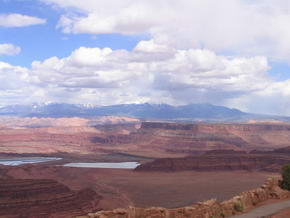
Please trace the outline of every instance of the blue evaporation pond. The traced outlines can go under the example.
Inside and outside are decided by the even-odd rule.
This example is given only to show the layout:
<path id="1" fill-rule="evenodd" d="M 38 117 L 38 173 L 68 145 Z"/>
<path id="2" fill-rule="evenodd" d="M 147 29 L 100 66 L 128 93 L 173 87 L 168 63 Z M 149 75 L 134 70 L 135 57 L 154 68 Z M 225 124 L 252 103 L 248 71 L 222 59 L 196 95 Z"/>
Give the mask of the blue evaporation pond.
<path id="1" fill-rule="evenodd" d="M 74 167 L 91 168 L 99 168 L 116 169 L 134 169 L 138 166 L 141 165 L 137 162 L 128 162 L 110 163 L 104 163 L 99 162 L 95 163 L 69 163 L 64 165 L 64 166 L 69 167 Z"/>
<path id="2" fill-rule="evenodd" d="M 26 164 L 31 164 L 44 162 L 60 160 L 63 158 L 47 157 L 34 157 L 32 158 L 18 158 L 4 159 L 0 159 L 0 164 L 10 166 L 16 166 Z"/>

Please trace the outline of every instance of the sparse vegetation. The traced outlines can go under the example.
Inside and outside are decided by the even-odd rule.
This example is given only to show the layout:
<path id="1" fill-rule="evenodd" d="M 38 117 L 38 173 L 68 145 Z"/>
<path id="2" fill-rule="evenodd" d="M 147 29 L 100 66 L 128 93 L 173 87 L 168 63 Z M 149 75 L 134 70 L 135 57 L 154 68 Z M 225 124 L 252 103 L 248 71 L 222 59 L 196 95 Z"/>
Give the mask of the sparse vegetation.
<path id="1" fill-rule="evenodd" d="M 244 209 L 242 204 L 240 203 L 235 203 L 234 205 L 234 209 L 239 212 L 243 212 Z"/>
<path id="2" fill-rule="evenodd" d="M 288 190 L 290 190 L 290 164 L 286 165 L 282 168 L 282 178 L 281 185 L 280 183 L 281 188 Z"/>
<path id="3" fill-rule="evenodd" d="M 224 213 L 220 213 L 219 215 L 210 216 L 210 218 L 224 218 L 225 217 Z"/>

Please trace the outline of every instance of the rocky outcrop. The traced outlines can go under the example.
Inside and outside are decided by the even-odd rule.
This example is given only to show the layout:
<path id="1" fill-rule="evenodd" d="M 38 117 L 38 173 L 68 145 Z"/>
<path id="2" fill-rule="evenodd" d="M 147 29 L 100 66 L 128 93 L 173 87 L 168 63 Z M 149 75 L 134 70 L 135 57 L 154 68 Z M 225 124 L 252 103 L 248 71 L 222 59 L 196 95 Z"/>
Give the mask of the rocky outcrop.
<path id="1" fill-rule="evenodd" d="M 273 178 L 269 178 L 264 185 L 257 189 L 256 189 L 239 194 L 241 195 L 236 196 L 229 200 L 223 202 L 219 202 L 215 200 L 211 200 L 195 204 L 191 206 L 180 208 L 173 209 L 159 208 L 154 207 L 152 208 L 139 208 L 131 207 L 127 209 L 117 209 L 110 211 L 102 211 L 95 213 L 91 213 L 86 216 L 88 218 L 171 218 L 176 217 L 180 218 L 193 217 L 199 218 L 222 217 L 229 217 L 235 214 L 241 213 L 252 208 L 256 206 L 260 203 L 264 202 L 270 199 L 284 199 L 290 197 L 290 192 L 279 189 L 279 181 Z"/>
<path id="2" fill-rule="evenodd" d="M 248 151 L 256 149 L 261 150 L 271 150 L 274 148 L 279 148 L 289 146 L 290 134 L 290 125 L 284 124 L 275 124 L 271 123 L 267 124 L 249 124 L 233 123 L 229 124 L 221 123 L 216 124 L 208 123 L 195 123 L 197 124 L 179 123 L 153 122 L 143 122 L 140 129 L 136 132 L 130 134 L 130 139 L 122 143 L 127 145 L 127 151 L 135 154 L 148 153 L 154 148 L 155 153 L 155 157 L 179 157 L 194 154 L 198 152 L 202 152 L 212 150 L 241 150 Z M 115 145 L 118 145 L 117 140 Z"/>
<path id="3" fill-rule="evenodd" d="M 19 179 L 0 179 L 0 217 L 19 218 L 17 217 L 26 218 L 68 218 L 88 213 L 89 212 L 98 210 L 98 204 L 102 197 L 100 196 L 90 189 L 84 189 L 80 191 L 71 191 L 68 187 L 53 180 Z"/>
<path id="4" fill-rule="evenodd" d="M 188 170 L 203 171 L 222 171 L 237 170 L 264 171 L 279 172 L 284 164 L 290 164 L 290 156 L 273 153 L 267 153 L 257 154 L 253 153 L 249 154 L 241 151 L 239 152 L 230 150 L 232 151 L 211 151 L 199 156 L 194 156 L 182 158 L 165 158 L 157 159 L 151 162 L 145 163 L 138 166 L 135 170 L 138 171 L 184 171 Z"/>

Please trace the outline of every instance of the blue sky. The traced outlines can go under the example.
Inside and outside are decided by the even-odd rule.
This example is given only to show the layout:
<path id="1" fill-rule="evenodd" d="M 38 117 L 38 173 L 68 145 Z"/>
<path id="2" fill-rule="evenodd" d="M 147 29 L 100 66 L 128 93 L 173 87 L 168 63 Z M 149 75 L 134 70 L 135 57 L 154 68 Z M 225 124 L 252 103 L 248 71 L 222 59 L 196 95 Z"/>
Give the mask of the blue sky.
<path id="1" fill-rule="evenodd" d="M 158 0 L 141 0 L 137 2 L 126 0 L 115 1 L 85 0 L 0 0 L 0 79 L 3 85 L 0 89 L 0 105 L 24 103 L 47 102 L 88 103 L 105 105 L 123 103 L 166 103 L 176 105 L 192 103 L 209 103 L 239 108 L 251 112 L 290 115 L 290 69 L 290 30 L 286 27 L 290 19 L 290 5 L 281 0 L 252 1 L 240 0 L 222 0 L 217 3 L 207 0 L 188 1 Z"/>
<path id="2" fill-rule="evenodd" d="M 46 25 L 36 25 L 18 28 L 0 28 L 0 43 L 4 43 L 8 42 L 22 47 L 22 51 L 19 55 L 12 57 L 1 57 L 1 60 L 6 61 L 12 64 L 29 67 L 32 61 L 37 60 L 43 60 L 52 56 L 63 57 L 67 56 L 74 50 L 82 46 L 89 47 L 109 47 L 113 49 L 131 49 L 143 38 L 147 38 L 144 36 L 124 36 L 120 34 L 100 34 L 96 35 L 86 34 L 65 34 L 58 30 L 56 28 L 61 12 L 60 10 L 55 10 L 51 7 L 39 1 L 33 0 L 25 0 L 27 1 L 18 0 L 8 1 L 4 0 L 0 0 L 1 7 L 0 8 L 0 13 L 18 13 L 42 18 L 47 20 Z"/>
<path id="3" fill-rule="evenodd" d="M 289 63 L 285 62 L 277 61 L 270 61 L 270 63 L 271 69 L 269 71 L 270 75 L 271 75 L 276 78 L 280 81 L 286 80 L 290 78 L 290 68 Z"/>

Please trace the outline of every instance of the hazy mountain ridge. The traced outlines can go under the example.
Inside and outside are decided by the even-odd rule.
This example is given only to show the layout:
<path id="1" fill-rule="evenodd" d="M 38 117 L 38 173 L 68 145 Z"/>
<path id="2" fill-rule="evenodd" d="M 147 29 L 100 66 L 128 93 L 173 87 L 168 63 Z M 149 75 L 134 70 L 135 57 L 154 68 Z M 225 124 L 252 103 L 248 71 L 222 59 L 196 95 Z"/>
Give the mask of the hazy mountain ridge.
<path id="1" fill-rule="evenodd" d="M 241 111 L 237 109 L 229 108 L 222 106 L 217 106 L 209 104 L 192 104 L 181 106 L 173 106 L 166 104 L 151 104 L 147 103 L 143 104 L 123 104 L 107 106 L 81 105 L 82 104 L 47 103 L 43 104 L 19 105 L 3 106 L 5 107 L 0 108 L 0 115 L 5 116 L 36 117 L 86 117 L 109 116 L 122 116 L 133 117 L 141 119 L 171 120 L 194 121 L 242 121 L 254 119 L 261 120 L 267 120 L 290 121 L 290 117 L 277 116 L 271 115 L 263 115 L 247 113 Z"/>

